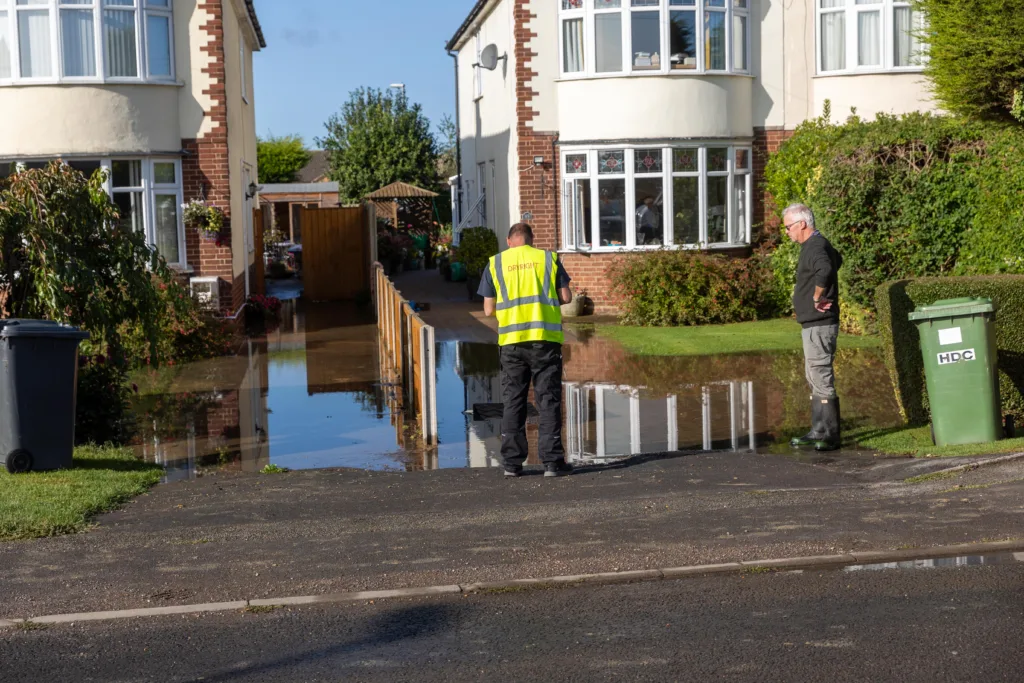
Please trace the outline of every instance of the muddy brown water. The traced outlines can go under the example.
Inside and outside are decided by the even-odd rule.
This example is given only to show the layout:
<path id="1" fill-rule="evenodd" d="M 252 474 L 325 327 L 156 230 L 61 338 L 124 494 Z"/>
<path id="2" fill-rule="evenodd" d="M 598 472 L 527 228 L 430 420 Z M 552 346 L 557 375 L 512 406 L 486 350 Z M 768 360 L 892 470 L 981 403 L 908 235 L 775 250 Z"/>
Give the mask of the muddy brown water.
<path id="1" fill-rule="evenodd" d="M 168 481 L 194 477 L 209 467 L 258 472 L 269 464 L 291 469 L 342 467 L 398 471 L 463 467 L 499 466 L 500 421 L 472 421 L 473 404 L 501 402 L 497 345 L 445 341 L 438 344 L 437 375 L 438 447 L 423 448 L 414 421 L 397 405 L 400 388 L 380 382 L 376 326 L 364 311 L 348 305 L 316 305 L 293 299 L 284 303 L 281 327 L 246 343 L 239 354 L 137 376 L 141 391 L 134 404 L 140 427 L 136 447 L 140 457 L 163 464 Z M 763 448 L 807 426 L 808 398 L 800 353 L 673 357 L 630 356 L 618 344 L 593 337 L 565 346 L 564 440 L 569 460 L 603 464 L 639 454 Z M 846 424 L 887 428 L 901 423 L 888 376 L 877 351 L 840 350 L 835 364 Z M 532 463 L 536 463 L 536 423 L 527 425 Z"/>

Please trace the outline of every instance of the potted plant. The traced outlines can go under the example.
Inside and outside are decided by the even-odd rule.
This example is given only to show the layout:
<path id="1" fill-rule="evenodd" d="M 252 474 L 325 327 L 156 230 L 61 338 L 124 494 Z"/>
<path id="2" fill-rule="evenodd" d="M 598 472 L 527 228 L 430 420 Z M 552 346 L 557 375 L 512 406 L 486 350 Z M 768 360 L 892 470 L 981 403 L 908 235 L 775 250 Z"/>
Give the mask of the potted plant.
<path id="1" fill-rule="evenodd" d="M 407 249 L 405 266 L 409 270 L 420 270 L 420 261 L 422 253 L 417 246 L 413 246 Z"/>
<path id="2" fill-rule="evenodd" d="M 569 303 L 561 306 L 561 314 L 563 318 L 572 318 L 582 316 L 587 294 L 586 290 L 583 289 L 578 292 L 574 293 L 573 300 Z"/>
<path id="3" fill-rule="evenodd" d="M 450 224 L 441 229 L 434 246 L 434 251 L 435 262 L 445 281 L 451 281 L 450 259 L 452 239 L 452 228 Z"/>
<path id="4" fill-rule="evenodd" d="M 462 234 L 457 252 L 457 260 L 465 266 L 467 287 L 470 301 L 477 301 L 481 299 L 477 294 L 483 272 L 488 265 L 490 258 L 498 253 L 499 249 L 497 237 L 493 231 L 486 227 L 467 228 Z"/>
<path id="5" fill-rule="evenodd" d="M 214 240 L 218 246 L 223 246 L 226 240 L 226 236 L 224 231 L 225 221 L 224 213 L 217 207 L 208 205 L 202 200 L 194 199 L 183 205 L 183 218 L 186 226 L 198 230 L 203 239 Z"/>

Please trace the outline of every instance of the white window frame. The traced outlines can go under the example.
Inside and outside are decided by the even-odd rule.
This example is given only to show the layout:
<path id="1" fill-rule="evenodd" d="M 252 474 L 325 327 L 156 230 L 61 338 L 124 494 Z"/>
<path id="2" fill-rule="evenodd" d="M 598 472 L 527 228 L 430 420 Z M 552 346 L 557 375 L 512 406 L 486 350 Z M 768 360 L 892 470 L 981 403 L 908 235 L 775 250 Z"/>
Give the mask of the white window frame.
<path id="1" fill-rule="evenodd" d="M 823 0 L 813 0 L 815 8 L 815 55 L 816 75 L 821 76 L 879 73 L 919 73 L 923 71 L 927 57 L 924 44 L 918 43 L 920 52 L 917 56 L 918 63 L 905 66 L 895 66 L 895 9 L 910 8 L 912 3 L 908 0 L 879 0 L 872 4 L 857 4 L 855 0 L 845 0 L 842 7 L 822 8 Z M 822 17 L 829 14 L 843 14 L 845 18 L 845 67 L 841 69 L 826 70 L 823 65 L 822 40 Z M 876 11 L 880 12 L 880 28 L 879 47 L 881 58 L 881 65 L 859 66 L 859 14 Z M 923 28 L 923 18 L 920 12 L 915 11 L 914 30 Z"/>
<path id="2" fill-rule="evenodd" d="M 137 77 L 107 77 L 106 72 L 106 50 L 103 26 L 104 0 L 91 0 L 88 4 L 74 5 L 67 4 L 65 0 L 44 0 L 38 4 L 19 5 L 16 0 L 0 0 L 0 13 L 7 14 L 7 40 L 10 51 L 10 77 L 0 77 L 0 85 L 24 85 L 65 83 L 78 84 L 123 83 L 142 83 L 171 84 L 176 83 L 176 76 L 173 9 L 173 0 L 169 0 L 166 7 L 151 4 L 152 0 L 134 0 L 134 5 L 111 7 L 134 12 L 135 21 Z M 95 50 L 95 76 L 64 76 L 63 49 L 60 12 L 66 10 L 92 10 Z M 44 77 L 21 77 L 20 40 L 18 13 L 27 11 L 47 11 L 50 43 L 51 74 Z M 147 18 L 150 14 L 168 17 L 170 64 L 170 76 L 153 76 L 149 74 L 148 25 Z"/>
<path id="3" fill-rule="evenodd" d="M 633 7 L 632 0 L 622 0 L 618 8 L 595 8 L 595 0 L 558 0 L 558 56 L 559 72 L 562 79 L 598 78 L 632 76 L 654 76 L 733 75 L 750 76 L 752 19 L 750 4 L 757 0 L 693 0 L 693 5 L 671 5 L 672 0 L 657 0 L 657 4 Z M 655 12 L 659 13 L 661 45 L 659 68 L 634 67 L 632 43 L 632 15 L 643 12 Z M 596 15 L 621 14 L 622 70 L 613 72 L 596 72 Z M 671 14 L 680 11 L 694 12 L 695 21 L 694 48 L 696 52 L 696 64 L 694 69 L 673 69 L 671 63 Z M 725 13 L 726 53 L 725 69 L 708 70 L 705 57 L 704 19 L 708 11 Z M 566 21 L 583 18 L 583 70 L 572 72 L 565 71 L 565 52 L 564 27 Z M 734 17 L 746 17 L 746 34 L 743 38 L 746 67 L 740 68 L 734 64 Z M 736 7 L 741 1 L 746 6 Z"/>
<path id="4" fill-rule="evenodd" d="M 667 145 L 654 143 L 610 144 L 584 148 L 569 146 L 562 149 L 559 156 L 563 181 L 562 236 L 561 247 L 563 251 L 600 253 L 649 250 L 662 248 L 683 249 L 725 249 L 749 246 L 751 242 L 753 206 L 753 148 L 749 142 L 705 141 L 683 144 Z M 661 245 L 636 245 L 636 201 L 635 182 L 638 177 L 659 177 L 655 174 L 636 174 L 635 169 L 635 150 L 661 148 L 663 156 L 661 176 L 663 189 L 662 214 L 664 233 Z M 746 209 L 736 231 L 744 241 L 708 242 L 708 177 L 728 177 L 726 229 L 727 240 L 732 238 L 734 222 L 739 221 L 736 191 L 737 183 L 745 183 Z M 601 245 L 599 192 L 601 179 L 624 179 L 626 188 L 624 214 L 625 240 L 623 245 Z M 699 241 L 693 244 L 675 244 L 674 183 L 675 177 L 698 177 Z M 592 243 L 588 245 L 582 243 L 585 227 L 582 214 L 573 202 L 579 180 L 590 180 L 591 233 Z M 624 174 L 599 174 L 597 163 L 601 151 L 624 150 Z M 675 172 L 672 155 L 675 149 L 695 149 L 698 154 L 698 171 Z M 707 157 L 709 148 L 727 148 L 727 166 L 725 171 L 708 171 Z M 568 156 L 586 154 L 587 172 L 569 173 Z M 738 170 L 736 162 L 738 150 L 746 152 L 747 168 Z"/>
<path id="5" fill-rule="evenodd" d="M 155 222 L 156 210 L 156 194 L 167 195 L 173 193 L 176 198 L 177 215 L 178 251 L 179 258 L 177 262 L 167 262 L 171 265 L 182 266 L 187 262 L 183 216 L 184 210 L 182 165 L 180 159 L 171 157 L 164 158 L 154 157 L 143 160 L 143 177 L 148 186 L 146 197 L 148 215 L 145 224 L 147 235 L 147 242 L 152 246 L 156 246 L 156 226 Z M 172 184 L 156 184 L 155 179 L 155 171 L 153 166 L 157 163 L 174 163 L 176 182 Z"/>

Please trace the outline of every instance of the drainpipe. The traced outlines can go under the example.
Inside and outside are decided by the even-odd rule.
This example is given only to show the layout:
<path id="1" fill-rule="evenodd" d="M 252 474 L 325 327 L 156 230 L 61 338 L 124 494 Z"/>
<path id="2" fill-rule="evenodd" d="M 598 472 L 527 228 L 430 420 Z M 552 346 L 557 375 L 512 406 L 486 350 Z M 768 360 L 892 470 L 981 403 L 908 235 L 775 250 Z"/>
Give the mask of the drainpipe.
<path id="1" fill-rule="evenodd" d="M 461 167 L 461 135 L 459 85 L 458 58 L 458 53 L 451 50 L 447 50 L 448 55 L 453 58 L 455 82 L 455 97 L 456 105 L 455 114 L 456 136 L 455 144 L 456 148 L 457 178 L 457 191 L 458 211 L 459 219 L 462 219 L 461 211 L 462 207 L 463 189 Z"/>

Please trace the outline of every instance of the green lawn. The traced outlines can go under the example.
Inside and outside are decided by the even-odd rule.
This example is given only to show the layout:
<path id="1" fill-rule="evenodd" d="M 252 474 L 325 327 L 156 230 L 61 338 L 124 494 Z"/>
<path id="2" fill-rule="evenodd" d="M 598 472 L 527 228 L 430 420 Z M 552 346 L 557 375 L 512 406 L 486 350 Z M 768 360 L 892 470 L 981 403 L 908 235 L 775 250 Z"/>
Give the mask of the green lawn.
<path id="1" fill-rule="evenodd" d="M 802 351 L 801 326 L 793 319 L 776 319 L 772 320 L 708 326 L 651 328 L 610 325 L 599 325 L 596 330 L 598 335 L 618 341 L 630 352 L 638 355 L 683 356 L 740 353 L 791 351 Z M 839 342 L 840 348 L 873 348 L 879 346 L 881 340 L 876 336 L 863 337 L 841 334 Z"/>
<path id="2" fill-rule="evenodd" d="M 896 455 L 912 455 L 918 457 L 952 457 L 1024 452 L 1024 438 L 1007 439 L 992 443 L 949 446 L 941 447 L 933 445 L 929 426 L 884 429 L 868 428 L 860 428 L 848 431 L 843 434 L 845 442 L 849 445 L 874 450 L 882 453 Z"/>
<path id="3" fill-rule="evenodd" d="M 137 460 L 130 449 L 109 447 L 80 447 L 75 450 L 73 468 L 69 470 L 12 475 L 0 467 L 0 541 L 44 537 L 77 532 L 86 529 L 94 515 L 115 509 L 133 497 L 141 494 L 160 481 L 162 468 Z"/>

